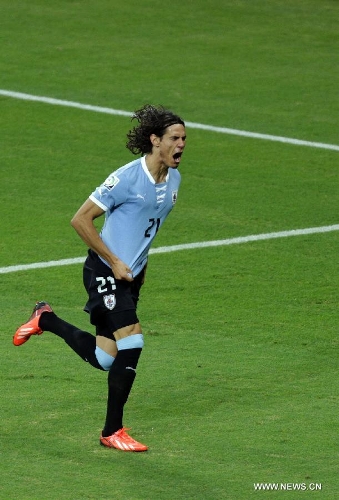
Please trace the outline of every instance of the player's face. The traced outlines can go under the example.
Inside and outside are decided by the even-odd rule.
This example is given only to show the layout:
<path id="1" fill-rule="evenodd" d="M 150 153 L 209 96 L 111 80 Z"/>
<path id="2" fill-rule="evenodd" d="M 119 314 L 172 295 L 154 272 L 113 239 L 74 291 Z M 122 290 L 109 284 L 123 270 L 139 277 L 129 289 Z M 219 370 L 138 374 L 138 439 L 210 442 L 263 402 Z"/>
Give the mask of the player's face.
<path id="1" fill-rule="evenodd" d="M 186 142 L 186 134 L 184 125 L 179 124 L 175 124 L 168 127 L 167 128 L 159 143 L 159 150 L 161 163 L 168 167 L 172 168 L 176 168 L 179 166 Z"/>

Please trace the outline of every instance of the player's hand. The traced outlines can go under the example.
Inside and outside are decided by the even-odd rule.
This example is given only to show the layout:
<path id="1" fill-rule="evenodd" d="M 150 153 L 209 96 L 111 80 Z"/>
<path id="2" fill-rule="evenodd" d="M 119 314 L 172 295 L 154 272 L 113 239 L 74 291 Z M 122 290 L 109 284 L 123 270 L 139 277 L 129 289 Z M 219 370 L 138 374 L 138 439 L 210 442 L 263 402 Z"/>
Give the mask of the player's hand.
<path id="1" fill-rule="evenodd" d="M 117 280 L 125 280 L 131 282 L 133 281 L 133 276 L 132 271 L 124 262 L 119 259 L 118 259 L 111 265 L 114 276 Z"/>

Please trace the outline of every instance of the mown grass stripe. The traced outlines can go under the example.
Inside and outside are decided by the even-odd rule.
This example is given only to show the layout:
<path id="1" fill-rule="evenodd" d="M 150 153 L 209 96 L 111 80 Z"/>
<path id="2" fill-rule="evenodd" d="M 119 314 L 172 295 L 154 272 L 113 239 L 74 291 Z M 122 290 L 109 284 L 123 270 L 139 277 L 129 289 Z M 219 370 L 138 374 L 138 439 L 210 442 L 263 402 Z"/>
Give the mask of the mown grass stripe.
<path id="1" fill-rule="evenodd" d="M 339 145 L 308 141 L 285 137 L 246 131 L 231 128 L 221 127 L 186 121 L 187 128 L 192 128 L 233 135 L 250 138 L 279 142 L 295 145 L 339 151 Z M 2 89 L 0 89 L 0 95 L 23 100 L 41 102 L 53 105 L 57 105 L 76 108 L 89 111 L 130 117 L 132 116 L 132 112 L 110 108 L 80 103 L 66 100 L 62 100 L 48 97 L 34 95 Z"/>

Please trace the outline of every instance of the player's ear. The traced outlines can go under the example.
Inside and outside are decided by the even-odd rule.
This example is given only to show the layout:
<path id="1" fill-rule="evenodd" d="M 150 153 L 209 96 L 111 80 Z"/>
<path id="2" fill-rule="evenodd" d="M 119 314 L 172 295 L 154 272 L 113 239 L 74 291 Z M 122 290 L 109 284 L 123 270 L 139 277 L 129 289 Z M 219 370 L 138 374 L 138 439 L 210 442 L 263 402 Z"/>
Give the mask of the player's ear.
<path id="1" fill-rule="evenodd" d="M 161 139 L 155 134 L 151 134 L 150 139 L 151 143 L 153 147 L 159 147 Z"/>

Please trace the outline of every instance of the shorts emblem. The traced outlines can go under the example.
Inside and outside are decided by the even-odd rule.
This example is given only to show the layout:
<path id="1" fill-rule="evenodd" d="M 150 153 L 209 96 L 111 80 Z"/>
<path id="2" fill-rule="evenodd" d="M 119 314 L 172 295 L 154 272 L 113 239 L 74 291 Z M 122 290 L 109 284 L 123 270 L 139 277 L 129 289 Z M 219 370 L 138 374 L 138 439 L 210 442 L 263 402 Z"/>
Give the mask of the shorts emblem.
<path id="1" fill-rule="evenodd" d="M 103 296 L 103 300 L 105 305 L 107 309 L 112 310 L 113 310 L 116 304 L 116 299 L 115 294 L 109 294 L 111 295 L 107 295 Z"/>

